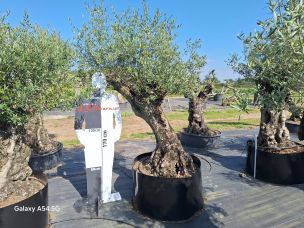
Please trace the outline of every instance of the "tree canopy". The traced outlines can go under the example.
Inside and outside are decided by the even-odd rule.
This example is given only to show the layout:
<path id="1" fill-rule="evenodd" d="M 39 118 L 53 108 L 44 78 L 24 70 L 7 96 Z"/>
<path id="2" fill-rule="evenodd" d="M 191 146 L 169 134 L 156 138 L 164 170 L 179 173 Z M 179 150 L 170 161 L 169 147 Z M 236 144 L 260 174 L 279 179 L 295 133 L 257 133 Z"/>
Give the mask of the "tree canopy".
<path id="1" fill-rule="evenodd" d="M 240 37 L 244 44 L 245 62 L 242 63 L 240 57 L 234 56 L 230 59 L 230 64 L 234 70 L 243 75 L 254 80 L 257 86 L 257 88 L 263 107 L 273 110 L 282 110 L 288 108 L 288 100 L 291 90 L 303 85 L 304 59 L 304 5 L 302 0 L 269 0 L 268 6 L 273 16 L 265 21 L 258 21 L 259 30 L 255 32 L 251 33 L 247 36 L 243 34 Z"/>
<path id="2" fill-rule="evenodd" d="M 103 72 L 109 84 L 129 101 L 135 114 L 145 120 L 153 130 L 156 140 L 156 147 L 149 162 L 145 164 L 145 168 L 149 174 L 171 177 L 184 176 L 190 176 L 194 171 L 193 159 L 184 150 L 174 130 L 166 118 L 161 105 L 166 95 L 176 93 L 183 94 L 187 92 L 191 95 L 200 85 L 199 73 L 201 68 L 205 63 L 205 57 L 198 54 L 198 50 L 201 41 L 189 41 L 183 51 L 175 42 L 177 27 L 175 20 L 156 10 L 155 14 L 150 12 L 145 1 L 143 1 L 143 7 L 139 9 L 129 9 L 121 13 L 107 11 L 103 6 L 103 4 L 88 6 L 89 20 L 77 33 L 77 47 L 79 54 L 80 66 L 83 72 Z"/>
<path id="3" fill-rule="evenodd" d="M 2 128 L 23 126 L 32 113 L 50 109 L 62 105 L 66 106 L 70 105 L 75 95 L 75 85 L 76 77 L 70 73 L 74 57 L 74 52 L 68 42 L 62 40 L 59 34 L 55 32 L 51 32 L 36 25 L 32 25 L 26 13 L 23 20 L 18 26 L 14 27 L 10 26 L 5 20 L 7 16 L 3 16 L 0 20 L 0 112 L 0 124 Z"/>
<path id="4" fill-rule="evenodd" d="M 199 78 L 200 69 L 205 63 L 205 57 L 198 55 L 197 51 L 200 46 L 199 41 L 192 42 L 188 42 L 185 52 L 180 50 L 179 46 L 175 43 L 176 31 L 179 28 L 174 19 L 163 14 L 158 10 L 153 14 L 150 13 L 145 1 L 143 1 L 143 9 L 129 9 L 119 15 L 114 9 L 111 14 L 101 5 L 95 5 L 88 7 L 90 18 L 90 22 L 85 24 L 82 29 L 78 32 L 78 42 L 77 44 L 83 68 L 87 70 L 99 71 L 105 73 L 108 81 L 111 85 L 144 100 L 149 103 L 160 103 L 166 94 L 171 93 L 180 93 L 185 91 L 190 83 L 196 84 Z"/>

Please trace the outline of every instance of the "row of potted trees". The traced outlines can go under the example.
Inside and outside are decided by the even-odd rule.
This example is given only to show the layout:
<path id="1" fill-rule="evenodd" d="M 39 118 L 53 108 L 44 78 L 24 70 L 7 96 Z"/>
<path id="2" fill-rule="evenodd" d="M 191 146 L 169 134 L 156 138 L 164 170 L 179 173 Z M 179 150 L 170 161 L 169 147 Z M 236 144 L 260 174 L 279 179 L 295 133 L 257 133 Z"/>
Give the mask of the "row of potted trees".
<path id="1" fill-rule="evenodd" d="M 136 209 L 150 217 L 162 220 L 177 220 L 186 219 L 203 208 L 200 160 L 194 156 L 190 156 L 182 146 L 180 139 L 187 145 L 188 140 L 202 136 L 209 137 L 219 137 L 220 133 L 208 128 L 203 117 L 203 105 L 212 90 L 212 83 L 201 84 L 200 73 L 206 61 L 205 56 L 199 55 L 200 41 L 188 42 L 185 51 L 181 52 L 175 41 L 177 24 L 158 11 L 151 15 L 145 2 L 142 11 L 136 9 L 118 15 L 115 11 L 110 14 L 100 5 L 94 5 L 89 8 L 90 19 L 77 33 L 76 51 L 56 33 L 50 32 L 30 23 L 26 15 L 20 26 L 12 28 L 3 17 L 0 24 L 0 83 L 0 102 L 0 142 L 1 154 L 0 189 L 8 188 L 13 181 L 27 179 L 32 172 L 27 163 L 32 150 L 40 151 L 45 144 L 56 146 L 46 139 L 47 135 L 42 126 L 40 112 L 60 106 L 68 108 L 73 106 L 79 95 L 79 87 L 88 92 L 88 76 L 94 72 L 103 72 L 109 84 L 127 99 L 136 115 L 144 119 L 152 129 L 156 139 L 156 149 L 151 153 L 143 154 L 136 158 L 133 169 L 135 186 L 133 204 Z M 289 140 L 289 133 L 285 126 L 285 111 L 288 107 L 288 98 L 293 86 L 302 82 L 303 76 L 303 13 L 304 7 L 302 2 L 292 0 L 285 2 L 278 0 L 269 4 L 274 16 L 270 19 L 259 23 L 261 30 L 248 36 L 241 36 L 245 46 L 245 62 L 234 56 L 230 59 L 230 64 L 234 70 L 253 80 L 256 84 L 261 104 L 261 121 L 256 150 L 258 154 L 257 177 L 275 183 L 294 183 L 303 182 L 303 147 Z M 179 139 L 166 117 L 161 105 L 167 93 L 183 93 L 189 100 L 189 124 Z M 77 73 L 71 74 L 71 68 L 77 53 Z M 249 162 L 248 172 L 252 172 L 253 162 Z M 41 126 L 35 127 L 32 121 Z M 252 152 L 248 159 L 252 161 Z M 44 214 L 44 222 L 48 222 Z"/>

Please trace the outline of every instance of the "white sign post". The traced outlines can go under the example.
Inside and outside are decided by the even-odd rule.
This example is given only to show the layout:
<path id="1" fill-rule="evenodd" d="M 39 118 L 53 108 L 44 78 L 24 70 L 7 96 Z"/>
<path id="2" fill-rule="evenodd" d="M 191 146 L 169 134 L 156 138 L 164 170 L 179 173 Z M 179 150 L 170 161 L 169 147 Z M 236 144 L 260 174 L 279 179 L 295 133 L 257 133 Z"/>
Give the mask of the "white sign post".
<path id="1" fill-rule="evenodd" d="M 87 186 L 88 204 L 95 207 L 98 213 L 98 207 L 99 203 L 106 203 L 122 199 L 119 193 L 111 193 L 112 177 L 112 172 L 114 156 L 114 143 L 119 140 L 121 134 L 122 124 L 118 100 L 114 95 L 105 92 L 106 84 L 105 77 L 101 74 L 94 74 L 92 77 L 92 83 L 94 87 L 98 89 L 92 97 L 88 100 L 84 100 L 76 110 L 75 119 L 75 130 L 80 143 L 84 145 L 85 161 L 86 166 Z M 85 124 L 85 129 L 82 129 L 84 122 Z"/>

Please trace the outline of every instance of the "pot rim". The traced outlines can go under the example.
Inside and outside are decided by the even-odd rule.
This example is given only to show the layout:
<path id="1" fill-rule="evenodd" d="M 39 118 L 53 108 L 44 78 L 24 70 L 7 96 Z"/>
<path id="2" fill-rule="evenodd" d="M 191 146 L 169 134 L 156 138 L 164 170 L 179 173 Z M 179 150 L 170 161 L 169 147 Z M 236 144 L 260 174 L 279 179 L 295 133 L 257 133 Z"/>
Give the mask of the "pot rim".
<path id="1" fill-rule="evenodd" d="M 269 152 L 265 151 L 265 149 L 275 150 L 292 149 L 298 147 L 298 146 L 303 147 L 304 147 L 304 144 L 302 144 L 298 142 L 291 140 L 288 141 L 292 142 L 296 144 L 295 146 L 285 147 L 262 147 L 258 146 L 257 149 L 258 150 L 262 151 L 262 152 L 274 154 L 287 155 L 301 154 L 304 153 L 304 151 L 302 152 L 285 153 L 281 153 Z"/>
<path id="2" fill-rule="evenodd" d="M 300 125 L 300 121 L 294 121 L 289 119 L 285 121 L 285 124 L 289 124 L 299 126 Z"/>
<path id="3" fill-rule="evenodd" d="M 276 150 L 283 149 L 289 149 L 294 148 L 298 146 L 304 146 L 304 144 L 302 144 L 296 141 L 291 140 L 287 140 L 294 143 L 298 145 L 286 147 L 263 147 L 257 146 L 258 149 L 278 149 Z"/>
<path id="4" fill-rule="evenodd" d="M 136 169 L 133 168 L 135 163 L 135 162 L 140 161 L 140 159 L 145 157 L 149 157 L 151 156 L 153 152 L 145 152 L 147 153 L 143 153 L 135 157 L 135 158 L 132 165 L 132 170 L 139 174 L 153 178 L 169 180 L 189 180 L 193 178 L 193 176 L 199 172 L 201 172 L 200 167 L 201 169 L 201 162 L 199 158 L 200 157 L 195 156 L 194 154 L 190 155 L 193 161 L 193 163 L 197 165 L 197 168 L 192 176 L 188 177 L 179 178 L 175 177 L 171 177 L 157 176 L 148 175 L 144 173 L 140 172 L 140 170 Z"/>
<path id="5" fill-rule="evenodd" d="M 43 157 L 44 157 L 55 154 L 61 150 L 63 149 L 63 143 L 59 142 L 57 142 L 58 144 L 56 149 L 51 150 L 46 153 L 40 154 L 36 154 L 32 153 L 30 157 L 32 158 Z"/>
<path id="6" fill-rule="evenodd" d="M 220 131 L 218 131 L 218 134 L 213 136 L 207 136 L 194 134 L 186 132 L 184 131 L 186 130 L 184 130 L 179 133 L 183 134 L 196 137 L 203 138 L 216 138 L 221 136 L 222 132 Z"/>

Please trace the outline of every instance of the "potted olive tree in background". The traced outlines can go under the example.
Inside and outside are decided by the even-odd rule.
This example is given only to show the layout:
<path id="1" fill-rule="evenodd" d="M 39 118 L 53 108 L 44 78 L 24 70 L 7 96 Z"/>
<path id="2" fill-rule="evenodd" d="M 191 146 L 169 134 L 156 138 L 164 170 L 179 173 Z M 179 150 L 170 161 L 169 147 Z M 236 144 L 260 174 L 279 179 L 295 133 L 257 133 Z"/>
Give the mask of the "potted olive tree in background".
<path id="1" fill-rule="evenodd" d="M 228 89 L 228 84 L 225 80 L 225 82 L 218 84 L 217 85 L 215 90 L 214 101 L 218 101 L 221 102 L 222 105 L 222 102 L 226 93 L 227 93 Z M 220 88 L 217 87 L 221 86 L 220 87 Z"/>
<path id="2" fill-rule="evenodd" d="M 150 15 L 147 5 L 143 1 L 143 9 L 128 10 L 120 14 L 114 13 L 110 14 L 100 5 L 89 6 L 90 19 L 78 33 L 78 48 L 82 65 L 86 70 L 104 73 L 109 84 L 127 99 L 136 115 L 144 119 L 152 129 L 156 139 L 156 147 L 153 152 L 140 155 L 135 160 L 133 169 L 134 175 L 134 191 L 133 204 L 136 210 L 155 219 L 166 220 L 178 220 L 188 218 L 203 207 L 202 188 L 201 183 L 200 162 L 195 156 L 191 157 L 183 148 L 176 134 L 167 119 L 161 105 L 166 95 L 179 89 L 182 91 L 187 77 L 193 77 L 188 72 L 188 65 L 174 40 L 176 36 L 176 25 L 174 20 L 167 17 L 157 10 L 154 15 Z M 200 59 L 190 59 L 194 63 Z"/>
<path id="3" fill-rule="evenodd" d="M 290 115 L 286 122 L 286 126 L 288 129 L 290 133 L 298 133 L 299 139 L 302 140 L 304 139 L 303 137 L 304 135 L 301 137 L 302 134 L 299 127 L 300 126 L 303 115 L 304 106 L 303 105 L 303 91 L 304 85 L 302 80 L 302 83 L 298 83 L 293 89 L 290 94 L 288 101 Z"/>
<path id="4" fill-rule="evenodd" d="M 286 118 L 285 111 L 289 109 L 288 101 L 291 90 L 303 82 L 304 62 L 304 45 L 303 41 L 304 33 L 304 5 L 302 1 L 293 0 L 285 1 L 280 0 L 276 1 L 269 1 L 268 5 L 271 10 L 273 17 L 264 21 L 259 21 L 260 30 L 247 36 L 240 35 L 245 47 L 245 62 L 242 63 L 235 55 L 229 60 L 234 70 L 254 80 L 259 94 L 261 106 L 261 117 L 259 133 L 257 139 L 257 153 L 256 174 L 258 178 L 274 183 L 287 184 L 294 184 L 304 182 L 304 147 L 294 142 L 290 141 L 289 133 L 285 125 Z M 247 167 L 248 171 L 253 173 L 253 158 L 254 154 L 249 154 L 251 167 Z"/>
<path id="5" fill-rule="evenodd" d="M 35 113 L 28 121 L 24 126 L 26 130 L 27 139 L 27 143 L 31 149 L 31 155 L 29 161 L 29 165 L 33 171 L 44 171 L 52 168 L 58 165 L 62 158 L 62 154 L 63 144 L 59 142 L 53 140 L 49 135 L 47 130 L 44 126 L 44 122 L 42 113 Z"/>
<path id="6" fill-rule="evenodd" d="M 297 104 L 298 103 L 291 98 L 290 99 L 289 103 L 288 101 L 290 115 L 288 119 L 286 121 L 286 126 L 290 133 L 298 133 L 300 122 L 302 114 L 302 109 L 301 105 Z"/>
<path id="7" fill-rule="evenodd" d="M 6 227 L 19 227 L 25 224 L 34 227 L 46 227 L 48 224 L 48 211 L 15 213 L 14 206 L 47 206 L 47 179 L 45 175 L 38 175 L 32 176 L 32 171 L 28 164 L 29 158 L 31 154 L 33 142 L 31 139 L 30 124 L 30 120 L 43 111 L 61 105 L 66 105 L 71 104 L 76 91 L 73 88 L 76 78 L 68 76 L 74 55 L 73 51 L 67 42 L 63 41 L 57 33 L 48 31 L 30 23 L 26 13 L 24 19 L 19 26 L 14 27 L 10 26 L 5 20 L 6 16 L 2 17 L 0 21 L 0 101 L 0 194 L 0 202 L 1 226 Z"/>
<path id="8" fill-rule="evenodd" d="M 63 143 L 53 140 L 48 133 L 47 129 L 44 126 L 44 119 L 43 114 L 35 110 L 33 110 L 34 115 L 29 119 L 25 126 L 27 137 L 27 143 L 31 149 L 31 154 L 29 162 L 30 167 L 34 171 L 43 171 L 51 169 L 59 165 L 61 161 L 63 148 Z M 90 76 L 83 78 L 86 81 L 81 81 L 76 78 L 80 77 L 74 72 L 67 72 L 66 75 L 63 75 L 64 79 L 58 79 L 58 85 L 52 87 L 52 92 L 53 100 L 59 101 L 55 105 L 51 104 L 48 102 L 45 106 L 43 110 L 50 110 L 54 108 L 64 110 L 72 108 L 77 99 L 73 99 L 77 90 L 77 97 L 80 97 L 80 94 L 88 94 L 92 91 L 88 86 L 87 80 Z"/>
<path id="9" fill-rule="evenodd" d="M 299 81 L 297 85 L 294 86 L 297 86 L 293 88 L 291 95 L 294 95 L 295 97 L 293 100 L 291 96 L 289 100 L 289 105 L 290 109 L 289 110 L 291 114 L 289 118 L 286 122 L 286 125 L 288 129 L 291 133 L 295 133 L 298 134 L 298 139 L 300 140 L 304 140 L 304 112 L 303 99 L 303 95 L 304 81 L 302 80 L 303 81 Z"/>
<path id="10" fill-rule="evenodd" d="M 233 95 L 235 99 L 235 100 L 231 105 L 231 107 L 239 111 L 238 121 L 240 121 L 242 118 L 242 114 L 245 113 L 249 113 L 251 101 L 248 93 L 243 92 L 236 88 L 231 88 L 232 92 L 233 90 Z"/>
<path id="11" fill-rule="evenodd" d="M 198 148 L 207 148 L 214 147 L 219 138 L 221 133 L 217 130 L 213 130 L 208 127 L 203 114 L 206 104 L 208 98 L 212 93 L 214 86 L 215 71 L 213 70 L 210 72 L 204 83 L 201 82 L 200 77 L 200 69 L 204 66 L 205 62 L 205 58 L 198 56 L 195 52 L 191 52 L 190 56 L 194 56 L 189 60 L 195 59 L 199 59 L 196 64 L 201 64 L 194 68 L 197 71 L 191 70 L 188 72 L 193 75 L 187 77 L 191 81 L 185 81 L 186 85 L 187 85 L 185 93 L 184 91 L 184 96 L 189 99 L 188 115 L 188 127 L 184 131 L 180 133 L 180 137 L 182 144 L 189 147 Z M 195 63 L 189 61 L 187 62 L 189 69 L 195 65 Z"/>

